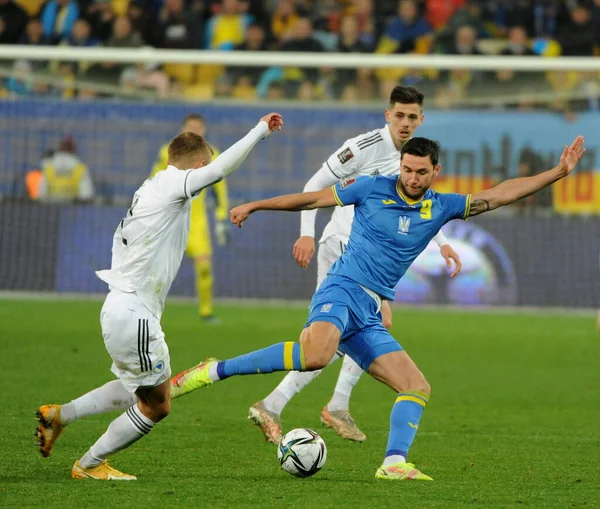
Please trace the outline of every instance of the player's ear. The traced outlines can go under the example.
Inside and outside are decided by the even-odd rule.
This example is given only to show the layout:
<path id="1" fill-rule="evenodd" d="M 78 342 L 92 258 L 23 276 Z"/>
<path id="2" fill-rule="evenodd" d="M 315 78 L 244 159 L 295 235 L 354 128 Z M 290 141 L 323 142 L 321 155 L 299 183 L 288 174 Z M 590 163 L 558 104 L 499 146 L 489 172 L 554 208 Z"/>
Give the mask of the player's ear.
<path id="1" fill-rule="evenodd" d="M 433 177 L 437 177 L 441 169 L 441 164 L 438 164 L 434 167 L 433 172 Z"/>
<path id="2" fill-rule="evenodd" d="M 421 114 L 419 122 L 418 126 L 419 124 L 419 126 L 422 125 L 423 121 L 424 121 L 425 115 L 423 114 Z"/>
<path id="3" fill-rule="evenodd" d="M 391 122 L 390 121 L 390 117 L 391 115 L 389 109 L 386 108 L 385 113 L 385 118 L 387 123 Z"/>

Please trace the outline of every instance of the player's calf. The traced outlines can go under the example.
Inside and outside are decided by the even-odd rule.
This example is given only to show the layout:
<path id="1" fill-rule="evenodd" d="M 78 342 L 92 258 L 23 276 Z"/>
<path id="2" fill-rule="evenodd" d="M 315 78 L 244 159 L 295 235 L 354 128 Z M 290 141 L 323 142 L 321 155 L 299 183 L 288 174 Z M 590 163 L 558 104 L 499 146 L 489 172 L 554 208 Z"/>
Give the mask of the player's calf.
<path id="1" fill-rule="evenodd" d="M 415 438 L 423 412 L 428 403 L 431 390 L 430 385 L 412 360 L 405 351 L 392 351 L 376 358 L 369 368 L 369 372 L 376 378 L 383 382 L 398 393 L 393 406 L 390 419 L 390 431 L 383 464 L 376 474 L 378 478 L 392 478 L 396 479 L 411 478 L 407 462 L 408 452 Z M 403 477 L 407 471 L 407 477 Z"/>

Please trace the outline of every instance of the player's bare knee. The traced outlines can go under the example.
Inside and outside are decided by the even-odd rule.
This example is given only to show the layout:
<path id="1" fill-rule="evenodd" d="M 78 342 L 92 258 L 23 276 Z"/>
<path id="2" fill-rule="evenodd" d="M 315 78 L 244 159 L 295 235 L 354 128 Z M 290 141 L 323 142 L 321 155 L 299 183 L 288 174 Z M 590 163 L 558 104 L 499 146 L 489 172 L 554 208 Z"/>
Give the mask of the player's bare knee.
<path id="1" fill-rule="evenodd" d="M 303 345 L 304 361 L 305 367 L 307 371 L 317 371 L 323 369 L 329 362 L 334 355 L 329 356 L 326 349 L 317 348 L 318 344 L 315 342 L 306 340 L 306 336 L 304 335 L 302 345 Z"/>
<path id="2" fill-rule="evenodd" d="M 415 391 L 419 391 L 429 395 L 431 394 L 431 386 L 423 375 L 419 374 L 420 376 L 415 377 L 409 381 L 409 387 L 405 390 Z"/>
<path id="3" fill-rule="evenodd" d="M 305 366 L 307 371 L 316 371 L 321 370 L 326 367 L 331 359 L 331 357 L 327 357 L 324 352 L 311 352 L 307 353 L 305 350 Z"/>
<path id="4" fill-rule="evenodd" d="M 315 322 L 307 328 L 303 330 L 300 340 L 303 348 L 305 365 L 306 371 L 313 371 L 322 369 L 328 365 L 337 350 L 340 334 L 339 330 L 334 325 L 327 322 Z"/>
<path id="5" fill-rule="evenodd" d="M 156 422 L 160 421 L 168 416 L 171 410 L 171 400 L 167 400 L 162 402 L 157 405 L 155 410 L 156 414 Z"/>
<path id="6" fill-rule="evenodd" d="M 166 400 L 158 402 L 154 402 L 148 405 L 143 405 L 141 409 L 142 413 L 151 420 L 156 423 L 162 420 L 167 417 L 170 412 L 171 408 L 171 404 L 170 400 Z"/>

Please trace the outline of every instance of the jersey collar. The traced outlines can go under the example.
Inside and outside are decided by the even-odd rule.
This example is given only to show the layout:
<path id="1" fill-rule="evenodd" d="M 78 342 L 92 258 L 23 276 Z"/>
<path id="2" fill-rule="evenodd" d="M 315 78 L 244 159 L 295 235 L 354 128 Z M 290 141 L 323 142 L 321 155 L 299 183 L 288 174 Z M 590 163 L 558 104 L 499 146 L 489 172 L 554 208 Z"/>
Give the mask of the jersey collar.
<path id="1" fill-rule="evenodd" d="M 400 187 L 400 174 L 397 178 L 396 187 L 396 191 L 399 197 L 407 203 L 407 204 L 412 205 L 419 203 L 424 199 L 428 191 L 419 199 L 415 200 L 403 194 Z"/>
<path id="2" fill-rule="evenodd" d="M 389 151 L 399 152 L 396 148 L 391 136 L 389 124 L 385 124 L 387 125 L 382 129 L 381 128 L 381 132 L 384 142 L 387 146 Z"/>

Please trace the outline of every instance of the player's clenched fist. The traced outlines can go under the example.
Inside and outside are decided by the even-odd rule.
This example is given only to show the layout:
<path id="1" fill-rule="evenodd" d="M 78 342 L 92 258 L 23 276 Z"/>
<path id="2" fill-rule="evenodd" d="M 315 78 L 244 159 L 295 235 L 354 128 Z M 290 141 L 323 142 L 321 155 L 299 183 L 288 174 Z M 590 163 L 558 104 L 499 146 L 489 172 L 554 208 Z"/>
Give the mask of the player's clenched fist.
<path id="1" fill-rule="evenodd" d="M 267 123 L 269 130 L 269 134 L 275 131 L 280 131 L 283 125 L 283 119 L 281 115 L 277 113 L 269 113 L 261 118 L 261 120 Z"/>
<path id="2" fill-rule="evenodd" d="M 240 229 L 243 222 L 248 218 L 252 211 L 250 204 L 245 204 L 234 208 L 230 212 L 230 219 L 232 224 L 236 224 Z"/>

